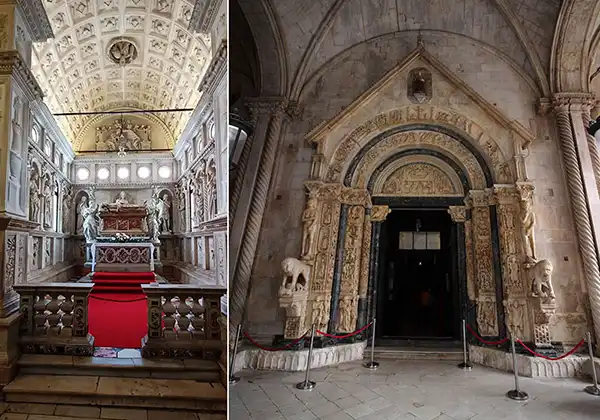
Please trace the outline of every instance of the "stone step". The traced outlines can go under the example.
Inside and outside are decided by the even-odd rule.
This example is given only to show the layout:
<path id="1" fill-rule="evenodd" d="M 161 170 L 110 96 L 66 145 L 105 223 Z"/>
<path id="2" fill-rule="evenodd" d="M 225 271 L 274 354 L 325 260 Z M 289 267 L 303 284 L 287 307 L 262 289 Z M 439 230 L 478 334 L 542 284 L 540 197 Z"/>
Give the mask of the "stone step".
<path id="1" fill-rule="evenodd" d="M 463 354 L 460 349 L 452 348 L 447 349 L 437 348 L 423 348 L 401 347 L 379 347 L 375 347 L 374 355 L 375 359 L 415 360 L 445 360 L 458 361 L 463 360 Z M 365 359 L 370 359 L 370 349 L 366 349 L 364 355 Z"/>
<path id="2" fill-rule="evenodd" d="M 3 388 L 4 399 L 6 403 L 48 404 L 108 408 L 112 407 L 173 410 L 183 410 L 212 413 L 225 413 L 227 408 L 227 392 L 225 387 L 219 383 L 210 383 L 179 379 L 126 378 L 90 376 L 43 375 L 20 374 L 17 378 Z"/>
<path id="3" fill-rule="evenodd" d="M 191 359 L 161 359 L 123 358 L 82 357 L 74 356 L 49 355 L 22 355 L 18 362 L 20 374 L 83 376 L 122 377 L 127 378 L 187 379 L 205 382 L 220 382 L 220 368 L 217 362 Z"/>

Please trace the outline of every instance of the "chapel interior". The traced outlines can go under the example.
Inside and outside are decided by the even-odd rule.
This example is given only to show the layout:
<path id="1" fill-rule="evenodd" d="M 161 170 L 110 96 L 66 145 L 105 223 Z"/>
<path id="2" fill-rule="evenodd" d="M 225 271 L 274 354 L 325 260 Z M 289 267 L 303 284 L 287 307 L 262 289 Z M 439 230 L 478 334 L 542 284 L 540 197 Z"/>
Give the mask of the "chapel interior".
<path id="1" fill-rule="evenodd" d="M 234 388 L 237 415 L 257 416 L 246 397 L 249 391 L 287 377 L 279 372 L 305 372 L 309 353 L 322 381 L 346 391 L 343 375 L 371 384 L 357 361 L 369 360 L 373 338 L 375 358 L 418 361 L 463 360 L 463 339 L 470 362 L 502 371 L 512 371 L 511 338 L 515 341 L 522 375 L 532 378 L 569 378 L 592 374 L 588 346 L 598 357 L 600 334 L 600 154 L 592 123 L 600 114 L 599 2 L 595 0 L 406 0 L 332 0 L 314 1 L 232 0 L 231 7 L 230 107 L 247 136 L 234 145 L 230 187 L 229 331 L 231 348 L 238 350 L 231 370 L 243 381 Z M 332 419 L 354 414 L 344 406 L 330 407 Z M 277 405 L 281 395 L 264 387 L 264 397 Z M 268 370 L 272 376 L 255 376 L 251 370 Z M 365 407 L 366 418 L 376 418 L 373 407 Z M 244 383 L 244 373 L 253 379 L 253 385 Z"/>
<path id="2" fill-rule="evenodd" d="M 0 307 L 0 419 L 10 419 L 42 414 L 44 419 L 99 418 L 171 418 L 174 409 L 178 418 L 226 419 L 227 216 L 228 212 L 227 0 L 7 0 L 0 5 L 0 91 L 1 139 L 0 258 L 3 268 Z"/>

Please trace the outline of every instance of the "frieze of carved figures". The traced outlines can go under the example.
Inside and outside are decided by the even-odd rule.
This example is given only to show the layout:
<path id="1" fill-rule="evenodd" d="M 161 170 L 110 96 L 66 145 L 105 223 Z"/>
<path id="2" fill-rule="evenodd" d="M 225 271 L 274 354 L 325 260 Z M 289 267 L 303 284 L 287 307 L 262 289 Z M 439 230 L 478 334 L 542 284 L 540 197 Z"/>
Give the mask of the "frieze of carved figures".
<path id="1" fill-rule="evenodd" d="M 6 243 L 6 255 L 5 272 L 4 293 L 9 293 L 13 288 L 15 278 L 16 258 L 16 252 L 17 246 L 16 242 L 17 240 L 15 235 L 7 236 Z"/>
<path id="2" fill-rule="evenodd" d="M 517 188 L 520 194 L 521 210 L 521 220 L 522 232 L 526 255 L 529 261 L 530 260 L 536 261 L 534 229 L 536 220 L 535 219 L 535 214 L 532 208 L 533 204 L 533 199 L 534 185 L 527 183 L 517 183 Z"/>
<path id="3" fill-rule="evenodd" d="M 479 296 L 477 299 L 477 322 L 480 334 L 484 336 L 498 336 L 497 314 L 496 301 L 494 296 Z"/>
<path id="4" fill-rule="evenodd" d="M 477 289 L 478 293 L 495 292 L 494 282 L 493 267 L 491 228 L 490 213 L 488 207 L 476 207 L 472 209 L 472 221 L 474 249 L 475 271 L 477 282 Z"/>
<path id="5" fill-rule="evenodd" d="M 372 231 L 372 223 L 369 216 L 365 216 L 363 231 L 360 270 L 358 291 L 359 297 L 364 298 L 367 294 L 369 275 L 370 255 L 371 251 Z"/>
<path id="6" fill-rule="evenodd" d="M 371 206 L 370 193 L 366 190 L 350 188 L 344 188 L 341 192 L 341 202 L 345 204 L 363 206 Z"/>
<path id="7" fill-rule="evenodd" d="M 342 296 L 340 299 L 338 314 L 337 331 L 342 332 L 351 332 L 355 330 L 357 315 L 357 308 L 358 296 Z"/>
<path id="8" fill-rule="evenodd" d="M 346 230 L 344 238 L 344 254 L 342 267 L 341 286 L 341 291 L 347 293 L 356 293 L 360 272 L 361 252 L 365 210 L 363 206 L 350 206 L 348 213 L 348 218 L 346 224 Z"/>
<path id="9" fill-rule="evenodd" d="M 525 330 L 526 303 L 520 300 L 505 300 L 503 303 L 505 309 L 506 321 L 506 326 L 509 332 L 517 338 L 523 339 Z"/>
<path id="10" fill-rule="evenodd" d="M 318 295 L 314 300 L 312 304 L 312 320 L 311 324 L 314 324 L 316 328 L 322 330 L 326 329 L 329 319 L 329 302 L 326 297 L 322 295 Z"/>
<path id="11" fill-rule="evenodd" d="M 308 287 L 310 272 L 310 266 L 296 258 L 288 257 L 282 261 L 281 267 L 283 274 L 283 280 L 279 292 L 279 305 L 286 310 L 286 316 L 284 334 L 284 338 L 297 338 L 305 331 L 301 331 L 306 314 L 306 310 L 308 295 Z"/>

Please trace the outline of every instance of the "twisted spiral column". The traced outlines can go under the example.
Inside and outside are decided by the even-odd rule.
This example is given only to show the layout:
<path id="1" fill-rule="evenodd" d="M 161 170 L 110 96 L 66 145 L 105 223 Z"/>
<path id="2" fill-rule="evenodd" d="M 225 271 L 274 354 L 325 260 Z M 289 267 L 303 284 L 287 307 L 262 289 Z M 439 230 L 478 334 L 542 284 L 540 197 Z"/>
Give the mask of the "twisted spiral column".
<path id="1" fill-rule="evenodd" d="M 258 170 L 249 208 L 248 216 L 242 239 L 238 260 L 234 272 L 233 281 L 230 288 L 229 307 L 229 319 L 230 337 L 234 337 L 237 326 L 242 322 L 249 290 L 251 274 L 258 242 L 274 166 L 276 153 L 281 133 L 284 116 L 283 110 L 278 109 L 272 116 L 268 127 L 265 141 L 259 163 Z"/>
<path id="2" fill-rule="evenodd" d="M 582 262 L 586 280 L 596 339 L 600 341 L 600 269 L 592 231 L 581 173 L 572 130 L 569 112 L 563 108 L 556 111 L 556 116 L 563 160 L 566 169 L 568 189 L 572 205 L 579 245 L 582 257 Z"/>
<path id="3" fill-rule="evenodd" d="M 586 129 L 586 135 L 587 141 L 592 163 L 596 185 L 599 194 L 600 196 L 600 155 L 596 141 L 595 137 L 589 134 Z M 588 112 L 583 112 L 582 115 L 583 121 L 586 128 L 590 125 L 591 119 L 590 115 L 588 110 Z"/>
<path id="4" fill-rule="evenodd" d="M 236 169 L 235 177 L 230 185 L 229 215 L 230 224 L 229 227 L 231 229 L 242 189 L 244 177 L 250 153 L 253 137 L 249 136 L 245 143 Z"/>

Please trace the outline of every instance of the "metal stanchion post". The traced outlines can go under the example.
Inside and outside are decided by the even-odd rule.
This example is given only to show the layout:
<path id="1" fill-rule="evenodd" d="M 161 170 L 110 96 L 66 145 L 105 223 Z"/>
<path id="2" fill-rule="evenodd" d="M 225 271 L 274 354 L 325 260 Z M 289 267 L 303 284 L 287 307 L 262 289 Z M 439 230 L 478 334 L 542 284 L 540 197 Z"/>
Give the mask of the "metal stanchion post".
<path id="1" fill-rule="evenodd" d="M 378 368 L 379 364 L 379 363 L 374 361 L 374 352 L 375 336 L 376 318 L 373 318 L 372 327 L 371 351 L 371 353 L 370 362 L 365 363 L 365 367 L 369 369 L 374 370 Z"/>
<path id="2" fill-rule="evenodd" d="M 468 371 L 472 370 L 472 364 L 468 361 L 467 350 L 467 344 L 466 325 L 466 321 L 464 318 L 462 321 L 463 349 L 463 362 L 459 364 L 458 363 L 458 367 L 464 370 Z"/>
<path id="3" fill-rule="evenodd" d="M 296 384 L 296 388 L 302 390 L 311 390 L 315 388 L 316 384 L 314 381 L 310 381 L 310 373 L 312 358 L 313 349 L 316 326 L 313 323 L 311 330 L 311 334 L 310 345 L 308 355 L 307 365 L 305 377 L 305 381 Z"/>
<path id="4" fill-rule="evenodd" d="M 597 396 L 600 396 L 600 389 L 598 386 L 598 379 L 596 371 L 596 366 L 594 362 L 594 358 L 592 342 L 591 334 L 589 331 L 587 334 L 587 340 L 588 344 L 589 354 L 591 365 L 593 380 L 593 385 L 587 386 L 584 390 L 589 394 Z"/>
<path id="5" fill-rule="evenodd" d="M 236 333 L 233 351 L 229 368 L 230 372 L 229 377 L 229 384 L 232 385 L 236 384 L 240 381 L 240 377 L 234 376 L 233 372 L 235 361 L 235 360 L 237 353 L 238 345 L 241 333 L 241 329 L 242 327 L 240 323 L 237 328 Z"/>
<path id="6" fill-rule="evenodd" d="M 508 391 L 506 395 L 510 398 L 517 401 L 525 401 L 529 399 L 528 393 L 520 390 L 519 385 L 518 365 L 517 360 L 515 346 L 515 341 L 514 336 L 511 332 L 510 336 L 511 340 L 511 345 L 513 365 L 514 377 L 515 385 L 515 389 Z"/>

